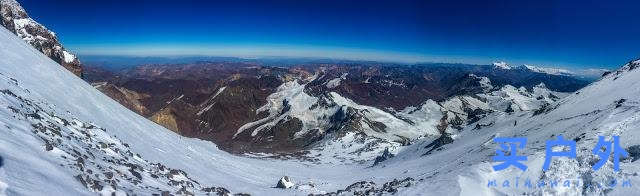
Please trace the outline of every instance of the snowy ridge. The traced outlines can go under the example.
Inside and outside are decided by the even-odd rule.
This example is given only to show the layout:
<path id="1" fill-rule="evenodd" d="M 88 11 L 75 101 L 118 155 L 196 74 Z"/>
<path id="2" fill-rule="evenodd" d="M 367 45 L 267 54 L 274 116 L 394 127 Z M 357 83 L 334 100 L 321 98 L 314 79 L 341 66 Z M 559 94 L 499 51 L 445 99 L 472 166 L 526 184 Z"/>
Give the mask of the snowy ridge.
<path id="1" fill-rule="evenodd" d="M 571 71 L 565 69 L 557 68 L 541 67 L 530 65 L 513 66 L 506 63 L 507 62 L 505 62 L 501 61 L 492 63 L 492 64 L 495 69 L 511 70 L 516 69 L 526 70 L 539 73 L 543 73 L 553 75 L 564 75 L 568 76 L 575 75 L 575 73 Z"/>
<path id="2" fill-rule="evenodd" d="M 77 57 L 62 46 L 54 32 L 32 19 L 16 0 L 0 0 L 0 24 L 37 49 L 75 74 L 81 76 L 82 72 L 82 68 Z"/>
<path id="3" fill-rule="evenodd" d="M 491 64 L 495 67 L 494 68 L 498 69 L 502 69 L 509 70 L 513 68 L 505 62 L 501 61 L 497 61 L 499 62 L 495 62 Z"/>
<path id="4" fill-rule="evenodd" d="M 576 74 L 568 70 L 559 68 L 552 68 L 540 67 L 529 65 L 523 65 L 523 67 L 534 72 L 550 74 L 551 75 L 574 75 Z"/>
<path id="5" fill-rule="evenodd" d="M 615 79 L 616 78 L 620 75 L 627 72 L 634 70 L 639 67 L 640 67 L 640 59 L 629 62 L 629 63 L 626 64 L 621 68 L 617 70 L 612 73 L 608 74 L 605 75 L 601 80 L 613 78 Z"/>

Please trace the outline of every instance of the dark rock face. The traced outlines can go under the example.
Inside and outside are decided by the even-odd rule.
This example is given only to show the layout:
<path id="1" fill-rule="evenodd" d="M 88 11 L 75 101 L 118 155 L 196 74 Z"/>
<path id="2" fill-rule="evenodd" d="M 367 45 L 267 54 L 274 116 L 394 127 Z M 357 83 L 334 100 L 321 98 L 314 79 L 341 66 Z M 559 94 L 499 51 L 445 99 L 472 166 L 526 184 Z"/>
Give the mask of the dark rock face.
<path id="1" fill-rule="evenodd" d="M 626 150 L 629 154 L 632 162 L 636 161 L 636 160 L 640 159 L 640 145 L 634 145 L 632 146 L 631 146 Z"/>
<path id="2" fill-rule="evenodd" d="M 25 10 L 21 7 L 19 3 L 14 0 L 0 0 L 0 24 L 7 29 L 15 34 L 41 52 L 76 75 L 82 78 L 82 66 L 77 57 L 65 49 L 61 44 L 54 33 L 32 19 L 28 15 Z"/>
<path id="3" fill-rule="evenodd" d="M 3 158 L 2 157 L 1 155 L 0 158 L 0 168 L 3 166 L 4 162 Z"/>
<path id="4" fill-rule="evenodd" d="M 440 150 L 441 147 L 454 141 L 453 138 L 451 138 L 450 134 L 444 133 L 441 136 L 429 144 L 424 147 L 426 149 L 430 149 L 422 156 L 430 154 L 435 150 Z"/>
<path id="5" fill-rule="evenodd" d="M 388 148 L 386 148 L 382 155 L 381 155 L 377 157 L 376 158 L 373 165 L 377 165 L 382 162 L 394 157 L 394 156 L 396 156 L 391 153 L 390 152 Z"/>
<path id="6" fill-rule="evenodd" d="M 109 83 L 104 82 L 102 83 L 98 83 L 93 86 L 105 94 L 111 95 L 110 97 L 129 109 L 135 112 L 144 116 L 149 115 L 149 111 L 140 101 L 149 97 L 149 95 L 145 94 L 138 93 L 134 91 L 126 89 L 122 87 L 119 87 Z"/>

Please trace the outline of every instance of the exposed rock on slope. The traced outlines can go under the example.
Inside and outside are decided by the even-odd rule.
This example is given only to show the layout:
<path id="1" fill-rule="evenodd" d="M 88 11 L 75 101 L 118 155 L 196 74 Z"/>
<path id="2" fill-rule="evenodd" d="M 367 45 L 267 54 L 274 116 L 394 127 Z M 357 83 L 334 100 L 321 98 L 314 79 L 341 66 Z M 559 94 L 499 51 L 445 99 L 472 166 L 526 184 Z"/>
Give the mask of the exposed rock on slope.
<path id="1" fill-rule="evenodd" d="M 95 88 L 106 94 L 110 95 L 110 97 L 129 109 L 135 112 L 144 116 L 149 115 L 149 110 L 140 102 L 144 99 L 148 98 L 150 95 L 138 93 L 137 92 L 120 87 L 114 85 L 106 82 L 96 83 L 92 84 Z"/>
<path id="2" fill-rule="evenodd" d="M 27 13 L 16 0 L 0 0 L 0 24 L 13 33 L 37 49 L 44 54 L 76 75 L 82 78 L 82 65 L 76 56 L 69 51 L 65 49 L 59 41 L 55 33 L 51 31 L 28 16 Z"/>
<path id="3" fill-rule="evenodd" d="M 276 186 L 276 188 L 280 188 L 287 189 L 293 187 L 295 185 L 292 181 L 288 176 L 283 176 L 278 182 Z"/>

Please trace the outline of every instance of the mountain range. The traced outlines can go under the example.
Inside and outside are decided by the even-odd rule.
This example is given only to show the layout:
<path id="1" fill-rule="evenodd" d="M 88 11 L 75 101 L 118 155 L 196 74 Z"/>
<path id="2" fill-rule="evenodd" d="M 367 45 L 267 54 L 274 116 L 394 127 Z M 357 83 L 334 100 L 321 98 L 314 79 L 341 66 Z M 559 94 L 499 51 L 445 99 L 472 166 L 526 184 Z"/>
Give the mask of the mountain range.
<path id="1" fill-rule="evenodd" d="M 87 79 L 99 90 L 130 109 L 182 135 L 212 141 L 227 151 L 238 153 L 256 152 L 305 155 L 312 149 L 322 148 L 352 134 L 362 147 L 354 148 L 351 154 L 366 152 L 375 155 L 390 147 L 394 149 L 428 135 L 436 136 L 447 129 L 459 129 L 491 112 L 511 110 L 516 111 L 536 109 L 584 86 L 589 83 L 570 76 L 550 74 L 518 69 L 511 70 L 497 69 L 490 66 L 437 64 L 412 66 L 369 64 L 302 64 L 280 67 L 240 62 L 195 62 L 197 63 L 160 65 L 156 64 L 142 65 L 114 72 L 96 67 L 87 68 Z M 415 111 L 428 107 L 427 116 L 415 116 Z M 357 156 L 359 160 L 369 160 L 372 156 Z"/>
<path id="2" fill-rule="evenodd" d="M 640 60 L 634 60 L 590 83 L 561 70 L 551 70 L 529 66 L 514 67 L 500 62 L 489 65 L 440 64 L 394 65 L 371 62 L 296 63 L 283 66 L 253 62 L 217 60 L 177 64 L 145 64 L 115 71 L 95 66 L 80 65 L 78 58 L 60 59 L 67 54 L 52 32 L 33 21 L 14 0 L 1 0 L 4 29 L 0 28 L 0 186 L 0 195 L 93 195 L 387 195 L 633 195 L 640 190 L 635 186 L 622 187 L 622 181 L 637 185 L 640 154 L 640 140 L 638 136 L 640 105 Z M 526 141 L 517 153 L 528 158 L 522 162 L 530 168 L 523 171 L 515 167 L 495 171 L 493 157 L 501 146 L 495 138 L 524 137 Z M 619 144 L 629 155 L 618 160 L 607 158 L 599 171 L 591 169 L 600 158 L 593 152 L 600 136 L 610 141 L 619 136 Z M 576 143 L 576 158 L 564 157 L 553 159 L 548 170 L 542 170 L 547 141 L 563 138 Z M 579 181 L 571 186 L 551 186 L 553 182 Z M 524 184 L 505 187 L 504 180 Z M 536 188 L 524 186 L 527 180 L 535 182 Z M 619 180 L 619 186 L 608 186 L 613 180 Z M 29 21 L 28 25 L 16 25 L 16 21 Z M 620 171 L 614 171 L 614 163 L 619 161 Z M 502 186 L 490 186 L 495 179 Z"/>

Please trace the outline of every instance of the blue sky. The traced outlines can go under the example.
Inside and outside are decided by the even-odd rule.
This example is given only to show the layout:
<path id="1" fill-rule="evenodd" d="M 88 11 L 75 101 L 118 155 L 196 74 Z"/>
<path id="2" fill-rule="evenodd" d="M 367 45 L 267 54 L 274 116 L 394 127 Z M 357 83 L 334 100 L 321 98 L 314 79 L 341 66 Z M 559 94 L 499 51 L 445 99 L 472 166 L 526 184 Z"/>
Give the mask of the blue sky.
<path id="1" fill-rule="evenodd" d="M 486 1 L 357 1 L 353 0 L 227 1 L 197 1 L 193 0 L 173 1 L 123 1 L 19 0 L 32 17 L 57 33 L 65 46 L 82 55 L 125 55 L 148 56 L 198 55 L 252 57 L 267 56 L 322 57 L 405 62 L 410 63 L 421 61 L 487 64 L 498 59 L 511 63 L 573 68 L 613 68 L 640 56 L 640 23 L 636 9 L 640 4 L 633 1 Z"/>

